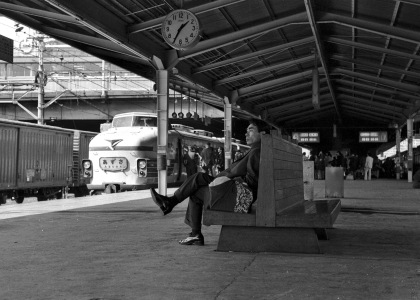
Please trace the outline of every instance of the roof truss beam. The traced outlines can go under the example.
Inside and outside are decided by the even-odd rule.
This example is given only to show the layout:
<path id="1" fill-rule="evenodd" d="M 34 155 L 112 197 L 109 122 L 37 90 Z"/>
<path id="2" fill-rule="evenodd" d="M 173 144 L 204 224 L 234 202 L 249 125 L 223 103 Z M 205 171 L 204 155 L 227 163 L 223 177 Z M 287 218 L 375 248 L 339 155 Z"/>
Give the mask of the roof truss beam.
<path id="1" fill-rule="evenodd" d="M 204 4 L 199 6 L 188 8 L 188 10 L 197 15 L 213 10 L 217 9 L 234 4 L 245 1 L 246 0 L 217 0 L 212 2 Z M 164 16 L 152 20 L 129 26 L 127 30 L 129 34 L 132 34 L 160 27 L 166 16 Z"/>
<path id="2" fill-rule="evenodd" d="M 335 107 L 338 120 L 341 124 L 341 117 L 339 108 L 336 99 L 335 94 L 329 74 L 328 68 L 327 61 L 325 57 L 324 49 L 322 43 L 319 33 L 312 6 L 311 0 L 304 0 L 306 10 L 313 35 L 315 38 L 315 42 L 318 53 L 319 59 L 323 68 L 324 68 L 325 74 L 324 74 L 327 80 L 327 84 L 329 88 L 330 94 L 333 101 Z"/>
<path id="3" fill-rule="evenodd" d="M 207 64 L 203 66 L 194 68 L 192 71 L 193 74 L 195 74 L 208 71 L 228 65 L 241 62 L 248 60 L 254 59 L 259 56 L 263 56 L 269 54 L 298 46 L 304 45 L 310 43 L 314 41 L 314 37 L 309 37 L 300 40 L 268 48 L 263 50 L 257 51 L 248 54 L 232 57 L 232 58 L 213 63 Z"/>
<path id="4" fill-rule="evenodd" d="M 213 50 L 239 42 L 243 42 L 243 40 L 250 39 L 254 37 L 258 36 L 285 26 L 291 26 L 295 24 L 300 24 L 307 21 L 306 13 L 297 13 L 297 14 L 286 17 L 276 20 L 268 22 L 230 33 L 207 40 L 200 42 L 194 47 L 191 49 L 183 51 L 178 51 L 178 58 L 181 60 L 193 57 L 209 51 Z"/>
<path id="5" fill-rule="evenodd" d="M 314 60 L 314 55 L 310 55 L 312 56 L 303 57 L 298 59 L 275 64 L 268 66 L 255 69 L 251 71 L 245 72 L 238 75 L 234 76 L 227 77 L 216 81 L 215 82 L 216 85 L 220 85 L 247 78 L 261 74 L 273 71 L 279 71 L 282 69 L 287 68 L 291 66 L 295 66 L 298 64 L 309 62 Z"/>
<path id="6" fill-rule="evenodd" d="M 307 91 L 305 91 L 286 97 L 281 97 L 278 99 L 271 101 L 268 102 L 264 102 L 254 106 L 258 109 L 268 108 L 268 106 L 276 105 L 275 109 L 274 107 L 269 111 L 276 111 L 276 109 L 281 107 L 277 107 L 279 105 L 283 106 L 282 104 L 288 103 L 288 102 L 303 98 L 304 97 L 309 97 L 313 94 L 311 90 Z M 325 86 L 326 87 L 321 88 L 319 91 L 320 94 L 329 90 L 329 88 Z"/>

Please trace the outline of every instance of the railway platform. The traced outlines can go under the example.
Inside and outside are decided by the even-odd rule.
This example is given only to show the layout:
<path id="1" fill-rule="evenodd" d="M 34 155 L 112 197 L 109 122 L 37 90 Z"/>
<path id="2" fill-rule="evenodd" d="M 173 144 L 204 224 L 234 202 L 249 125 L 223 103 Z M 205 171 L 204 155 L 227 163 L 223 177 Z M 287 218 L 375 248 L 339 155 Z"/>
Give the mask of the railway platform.
<path id="1" fill-rule="evenodd" d="M 330 240 L 320 242 L 324 254 L 258 253 L 222 252 L 215 251 L 221 226 L 204 227 L 205 246 L 180 246 L 177 241 L 189 234 L 189 228 L 183 223 L 187 200 L 176 207 L 172 213 L 164 217 L 160 215 L 147 190 L 79 198 L 6 205 L 0 206 L 0 283 L 0 300 L 37 299 L 105 300 L 130 299 L 360 299 L 420 299 L 420 189 L 413 189 L 412 184 L 402 181 L 380 179 L 369 181 L 345 181 L 341 212 L 333 229 L 328 231 Z M 315 198 L 324 198 L 325 181 L 315 181 Z M 170 195 L 175 189 L 168 189 Z"/>

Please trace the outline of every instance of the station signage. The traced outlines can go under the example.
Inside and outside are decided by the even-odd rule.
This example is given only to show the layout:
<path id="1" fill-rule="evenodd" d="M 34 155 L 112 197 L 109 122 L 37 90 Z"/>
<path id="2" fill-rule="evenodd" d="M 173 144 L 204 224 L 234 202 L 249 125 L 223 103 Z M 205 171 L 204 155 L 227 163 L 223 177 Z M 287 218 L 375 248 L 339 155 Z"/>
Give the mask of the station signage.
<path id="1" fill-rule="evenodd" d="M 388 141 L 387 131 L 375 131 L 373 132 L 359 132 L 359 142 L 366 142 L 383 143 Z"/>
<path id="2" fill-rule="evenodd" d="M 292 134 L 292 138 L 298 141 L 298 143 L 320 143 L 319 132 L 293 132 Z"/>

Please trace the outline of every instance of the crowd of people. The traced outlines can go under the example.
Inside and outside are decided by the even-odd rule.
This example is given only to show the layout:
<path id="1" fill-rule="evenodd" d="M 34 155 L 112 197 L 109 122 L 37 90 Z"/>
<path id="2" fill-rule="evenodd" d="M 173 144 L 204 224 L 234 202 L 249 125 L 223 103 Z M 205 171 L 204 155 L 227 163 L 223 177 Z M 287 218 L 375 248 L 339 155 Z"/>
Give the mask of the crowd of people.
<path id="1" fill-rule="evenodd" d="M 205 144 L 205 148 L 201 149 L 194 145 L 189 145 L 184 147 L 183 163 L 186 168 L 187 176 L 188 177 L 198 172 L 203 172 L 208 174 L 211 176 L 216 176 L 225 169 L 225 159 L 224 148 L 220 146 L 214 149 L 209 142 Z M 245 154 L 239 149 L 232 149 L 233 162 L 239 160 Z"/>
<path id="2" fill-rule="evenodd" d="M 364 155 L 359 155 L 354 153 L 345 155 L 340 151 L 334 152 L 334 155 L 327 151 L 325 154 L 321 151 L 317 154 L 312 150 L 309 155 L 303 154 L 303 159 L 305 160 L 314 161 L 315 177 L 316 180 L 325 180 L 325 167 L 342 167 L 344 171 L 344 175 L 347 179 L 392 178 L 396 178 L 396 172 L 404 173 L 404 166 L 400 166 L 391 158 L 387 158 L 382 161 L 375 155 L 368 153 Z M 398 166 L 402 169 L 397 169 Z"/>

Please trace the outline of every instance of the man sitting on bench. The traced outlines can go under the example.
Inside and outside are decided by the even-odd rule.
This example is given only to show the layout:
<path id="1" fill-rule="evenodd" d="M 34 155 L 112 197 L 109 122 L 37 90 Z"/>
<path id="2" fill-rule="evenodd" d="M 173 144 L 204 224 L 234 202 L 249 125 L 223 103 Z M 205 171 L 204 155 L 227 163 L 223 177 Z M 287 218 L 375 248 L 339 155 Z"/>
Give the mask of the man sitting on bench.
<path id="1" fill-rule="evenodd" d="M 185 223 L 191 227 L 192 231 L 188 237 L 178 242 L 182 245 L 204 245 L 204 238 L 201 232 L 203 207 L 209 196 L 209 186 L 218 186 L 212 190 L 212 196 L 209 205 L 211 209 L 244 213 L 247 212 L 250 206 L 256 199 L 257 195 L 260 157 L 261 139 L 261 135 L 270 132 L 270 126 L 263 121 L 258 119 L 251 119 L 247 128 L 246 137 L 246 143 L 251 147 L 241 159 L 235 162 L 227 169 L 218 174 L 216 178 L 204 173 L 199 172 L 188 178 L 184 182 L 175 192 L 173 196 L 169 197 L 158 194 L 153 188 L 150 189 L 153 201 L 158 205 L 164 215 L 169 214 L 177 204 L 189 197 L 189 202 L 185 218 Z"/>

